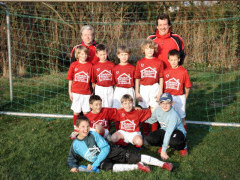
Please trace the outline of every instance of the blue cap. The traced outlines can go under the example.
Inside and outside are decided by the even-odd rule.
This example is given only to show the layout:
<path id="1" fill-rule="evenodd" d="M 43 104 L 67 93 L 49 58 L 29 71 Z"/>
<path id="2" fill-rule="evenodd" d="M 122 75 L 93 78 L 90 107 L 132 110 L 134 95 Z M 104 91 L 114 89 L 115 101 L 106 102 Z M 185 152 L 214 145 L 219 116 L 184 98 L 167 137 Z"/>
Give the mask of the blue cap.
<path id="1" fill-rule="evenodd" d="M 172 101 L 172 97 L 171 94 L 167 93 L 163 93 L 160 97 L 160 102 L 164 101 L 171 102 Z"/>

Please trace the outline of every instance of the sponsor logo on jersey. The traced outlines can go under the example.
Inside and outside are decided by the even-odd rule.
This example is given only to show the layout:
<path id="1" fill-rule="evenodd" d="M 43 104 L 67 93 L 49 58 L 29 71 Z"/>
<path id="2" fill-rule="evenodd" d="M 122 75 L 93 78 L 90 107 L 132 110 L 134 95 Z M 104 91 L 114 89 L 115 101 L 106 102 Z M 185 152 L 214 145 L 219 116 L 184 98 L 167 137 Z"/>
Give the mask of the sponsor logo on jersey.
<path id="1" fill-rule="evenodd" d="M 179 80 L 180 81 L 179 79 L 172 78 L 165 82 L 166 84 L 166 89 L 172 89 L 179 90 L 180 84 Z"/>
<path id="2" fill-rule="evenodd" d="M 122 74 L 117 78 L 118 80 L 118 84 L 131 84 L 131 81 L 132 77 L 131 79 L 130 74 L 122 73 L 124 74 Z"/>
<path id="3" fill-rule="evenodd" d="M 109 70 L 105 70 L 103 71 L 98 75 L 100 83 L 102 81 L 112 81 L 112 75 L 111 70 L 107 71 Z"/>
<path id="4" fill-rule="evenodd" d="M 135 124 L 133 119 L 132 121 L 128 119 L 124 121 L 122 121 L 120 122 L 121 126 L 121 129 L 129 131 L 134 131 L 135 129 L 136 124 Z"/>
<path id="5" fill-rule="evenodd" d="M 75 76 L 74 81 L 83 82 L 88 83 L 89 79 L 88 73 L 87 73 L 83 71 L 76 73 Z"/>
<path id="6" fill-rule="evenodd" d="M 85 153 L 84 158 L 87 160 L 92 161 L 96 155 L 97 156 L 100 152 L 100 149 L 95 145 L 94 144 L 92 148 L 88 148 L 88 151 Z"/>
<path id="7" fill-rule="evenodd" d="M 156 69 L 155 69 L 151 67 L 148 67 L 142 70 L 141 71 L 141 78 L 156 78 L 157 73 Z"/>
<path id="8" fill-rule="evenodd" d="M 96 124 L 100 125 L 104 128 L 107 128 L 107 122 L 104 118 L 103 120 L 99 120 L 95 122 L 94 120 L 93 123 L 93 127 L 94 129 Z"/>

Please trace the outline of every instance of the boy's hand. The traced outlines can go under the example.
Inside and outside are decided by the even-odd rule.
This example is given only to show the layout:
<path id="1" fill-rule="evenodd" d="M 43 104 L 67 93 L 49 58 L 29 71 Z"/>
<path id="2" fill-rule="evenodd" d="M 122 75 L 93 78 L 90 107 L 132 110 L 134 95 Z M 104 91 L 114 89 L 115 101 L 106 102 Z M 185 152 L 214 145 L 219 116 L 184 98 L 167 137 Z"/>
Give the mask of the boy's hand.
<path id="1" fill-rule="evenodd" d="M 93 169 L 92 165 L 88 164 L 87 169 L 88 170 L 92 170 Z"/>
<path id="2" fill-rule="evenodd" d="M 70 172 L 76 173 L 77 171 L 78 173 L 78 169 L 75 167 L 71 169 Z"/>
<path id="3" fill-rule="evenodd" d="M 169 157 L 166 152 L 162 151 L 161 152 L 161 157 L 163 160 L 167 160 Z"/>
<path id="4" fill-rule="evenodd" d="M 155 95 L 156 102 L 159 102 L 161 94 L 156 96 Z"/>
<path id="5" fill-rule="evenodd" d="M 72 92 L 69 92 L 69 97 L 72 102 L 73 98 Z"/>
<path id="6" fill-rule="evenodd" d="M 136 94 L 136 99 L 140 102 L 144 101 L 143 100 L 141 94 L 137 93 Z"/>

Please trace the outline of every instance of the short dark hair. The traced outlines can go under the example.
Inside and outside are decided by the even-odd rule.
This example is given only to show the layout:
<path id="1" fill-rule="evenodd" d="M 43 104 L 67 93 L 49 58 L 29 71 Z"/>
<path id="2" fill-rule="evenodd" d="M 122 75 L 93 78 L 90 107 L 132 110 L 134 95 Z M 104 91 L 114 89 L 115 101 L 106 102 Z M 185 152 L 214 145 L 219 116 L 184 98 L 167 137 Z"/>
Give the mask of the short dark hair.
<path id="1" fill-rule="evenodd" d="M 90 125 L 90 123 L 89 119 L 85 116 L 79 116 L 76 121 L 76 126 L 79 127 L 79 124 L 83 121 L 87 121 Z"/>
<path id="2" fill-rule="evenodd" d="M 167 19 L 168 21 L 168 25 L 171 26 L 172 25 L 168 14 L 159 14 L 156 20 L 156 25 L 158 25 L 158 21 L 159 19 L 162 20 Z"/>
<path id="3" fill-rule="evenodd" d="M 94 101 L 102 101 L 101 97 L 97 95 L 93 95 L 91 96 L 90 96 L 89 100 L 89 104 L 93 104 Z"/>
<path id="4" fill-rule="evenodd" d="M 103 44 L 98 44 L 96 47 L 95 51 L 97 52 L 100 51 L 107 51 L 107 49 L 105 45 Z"/>
<path id="5" fill-rule="evenodd" d="M 168 59 L 169 57 L 170 56 L 178 56 L 176 57 L 180 58 L 180 52 L 178 50 L 174 49 L 172 51 L 171 49 L 168 53 Z"/>

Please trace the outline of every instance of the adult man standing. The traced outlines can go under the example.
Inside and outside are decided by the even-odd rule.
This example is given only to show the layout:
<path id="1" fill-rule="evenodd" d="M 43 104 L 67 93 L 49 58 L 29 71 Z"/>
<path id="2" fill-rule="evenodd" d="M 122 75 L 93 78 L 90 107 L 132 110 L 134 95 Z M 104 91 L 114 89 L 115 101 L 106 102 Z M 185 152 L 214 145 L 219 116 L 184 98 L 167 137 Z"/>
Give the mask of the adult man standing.
<path id="1" fill-rule="evenodd" d="M 157 18 L 156 22 L 157 28 L 155 34 L 149 36 L 148 39 L 152 39 L 157 45 L 158 43 L 158 53 L 156 54 L 158 58 L 164 62 L 164 68 L 170 67 L 170 63 L 168 61 L 168 52 L 173 49 L 175 49 L 179 51 L 180 53 L 180 65 L 182 65 L 184 60 L 185 56 L 184 44 L 182 38 L 178 35 L 171 32 L 171 22 L 169 16 L 166 14 L 160 14 Z"/>
<path id="2" fill-rule="evenodd" d="M 99 59 L 96 55 L 95 46 L 96 48 L 96 42 L 94 40 L 94 28 L 92 26 L 88 25 L 84 25 L 81 29 L 80 31 L 82 42 L 81 44 L 77 45 L 72 49 L 71 54 L 71 60 L 72 62 L 76 60 L 75 57 L 75 53 L 74 53 L 76 48 L 80 46 L 85 46 L 88 50 L 88 56 L 87 61 L 93 64 L 94 64 L 99 61 Z"/>

